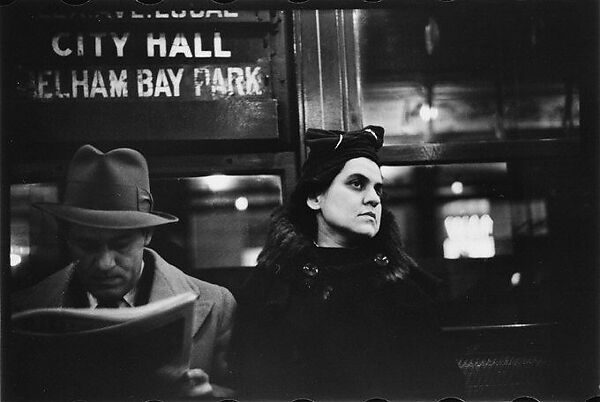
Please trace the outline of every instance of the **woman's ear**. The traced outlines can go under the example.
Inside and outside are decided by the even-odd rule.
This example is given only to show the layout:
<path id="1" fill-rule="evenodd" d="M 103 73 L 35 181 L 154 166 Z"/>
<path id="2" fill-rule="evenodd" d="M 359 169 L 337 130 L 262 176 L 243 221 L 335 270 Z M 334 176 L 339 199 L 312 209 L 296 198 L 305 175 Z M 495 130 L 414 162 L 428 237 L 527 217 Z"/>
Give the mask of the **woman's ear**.
<path id="1" fill-rule="evenodd" d="M 309 208 L 316 211 L 321 209 L 320 208 L 320 195 L 309 195 L 307 198 L 306 203 Z"/>

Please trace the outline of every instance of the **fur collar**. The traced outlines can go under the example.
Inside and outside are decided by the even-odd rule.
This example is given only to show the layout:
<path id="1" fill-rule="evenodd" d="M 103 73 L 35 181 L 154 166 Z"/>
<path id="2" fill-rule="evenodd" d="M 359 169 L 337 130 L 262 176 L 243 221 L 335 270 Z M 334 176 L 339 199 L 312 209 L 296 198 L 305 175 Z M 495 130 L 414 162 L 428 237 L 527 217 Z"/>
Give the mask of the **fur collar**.
<path id="1" fill-rule="evenodd" d="M 289 213 L 285 207 L 281 207 L 274 212 L 272 216 L 267 241 L 258 259 L 258 267 L 277 271 L 286 276 L 305 262 L 314 261 L 314 251 L 313 240 L 303 233 L 299 232 L 290 218 Z M 416 269 L 417 265 L 404 251 L 400 238 L 399 232 L 392 213 L 384 208 L 379 233 L 375 238 L 365 243 L 366 252 L 374 256 L 379 253 L 385 255 L 390 261 L 389 266 L 381 273 L 389 279 L 395 280 L 405 278 L 411 270 Z"/>

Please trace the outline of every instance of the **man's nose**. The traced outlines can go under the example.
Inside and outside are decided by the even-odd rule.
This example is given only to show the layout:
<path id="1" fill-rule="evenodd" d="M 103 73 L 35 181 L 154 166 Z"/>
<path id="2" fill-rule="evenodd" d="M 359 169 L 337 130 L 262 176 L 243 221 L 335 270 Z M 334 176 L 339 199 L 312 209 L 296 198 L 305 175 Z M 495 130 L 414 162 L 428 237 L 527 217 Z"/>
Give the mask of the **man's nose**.
<path id="1" fill-rule="evenodd" d="M 98 268 L 104 270 L 108 270 L 114 267 L 115 263 L 115 259 L 114 252 L 107 247 L 105 245 L 102 249 L 98 250 L 96 258 L 96 263 Z"/>

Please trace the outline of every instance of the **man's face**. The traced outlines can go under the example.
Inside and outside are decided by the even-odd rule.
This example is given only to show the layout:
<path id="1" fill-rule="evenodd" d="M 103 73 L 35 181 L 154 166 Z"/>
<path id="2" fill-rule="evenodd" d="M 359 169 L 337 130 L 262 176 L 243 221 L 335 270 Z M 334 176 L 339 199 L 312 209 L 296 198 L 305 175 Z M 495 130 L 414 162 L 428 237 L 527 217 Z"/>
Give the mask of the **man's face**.
<path id="1" fill-rule="evenodd" d="M 143 249 L 145 245 L 149 244 L 151 237 L 151 231 L 143 231 L 139 229 L 101 229 L 77 225 L 71 225 L 67 232 L 67 242 L 73 260 L 77 262 L 76 267 L 76 273 L 84 288 L 99 300 L 108 301 L 118 301 L 135 286 L 139 278 L 142 263 Z"/>
<path id="2" fill-rule="evenodd" d="M 318 235 L 317 241 L 320 246 L 335 247 L 350 247 L 362 238 L 372 238 L 378 233 L 380 225 L 382 207 L 381 206 L 382 178 L 379 166 L 368 158 L 361 157 L 347 161 L 343 168 L 324 192 L 308 199 L 306 205 L 317 211 Z"/>

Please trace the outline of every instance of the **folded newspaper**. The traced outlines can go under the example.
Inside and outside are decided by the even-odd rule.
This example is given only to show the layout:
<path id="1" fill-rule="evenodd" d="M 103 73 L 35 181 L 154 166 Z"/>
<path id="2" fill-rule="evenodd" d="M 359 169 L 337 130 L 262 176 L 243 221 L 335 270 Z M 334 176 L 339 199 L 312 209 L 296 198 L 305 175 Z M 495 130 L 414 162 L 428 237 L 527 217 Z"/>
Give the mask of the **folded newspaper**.
<path id="1" fill-rule="evenodd" d="M 141 306 L 124 309 L 41 308 L 17 313 L 11 317 L 11 329 L 9 371 L 12 388 L 16 395 L 22 397 L 40 398 L 47 397 L 52 399 L 102 397 L 117 395 L 121 397 L 139 395 L 154 397 L 184 376 L 189 367 L 189 357 L 191 346 L 193 313 L 196 294 L 186 293 Z"/>

